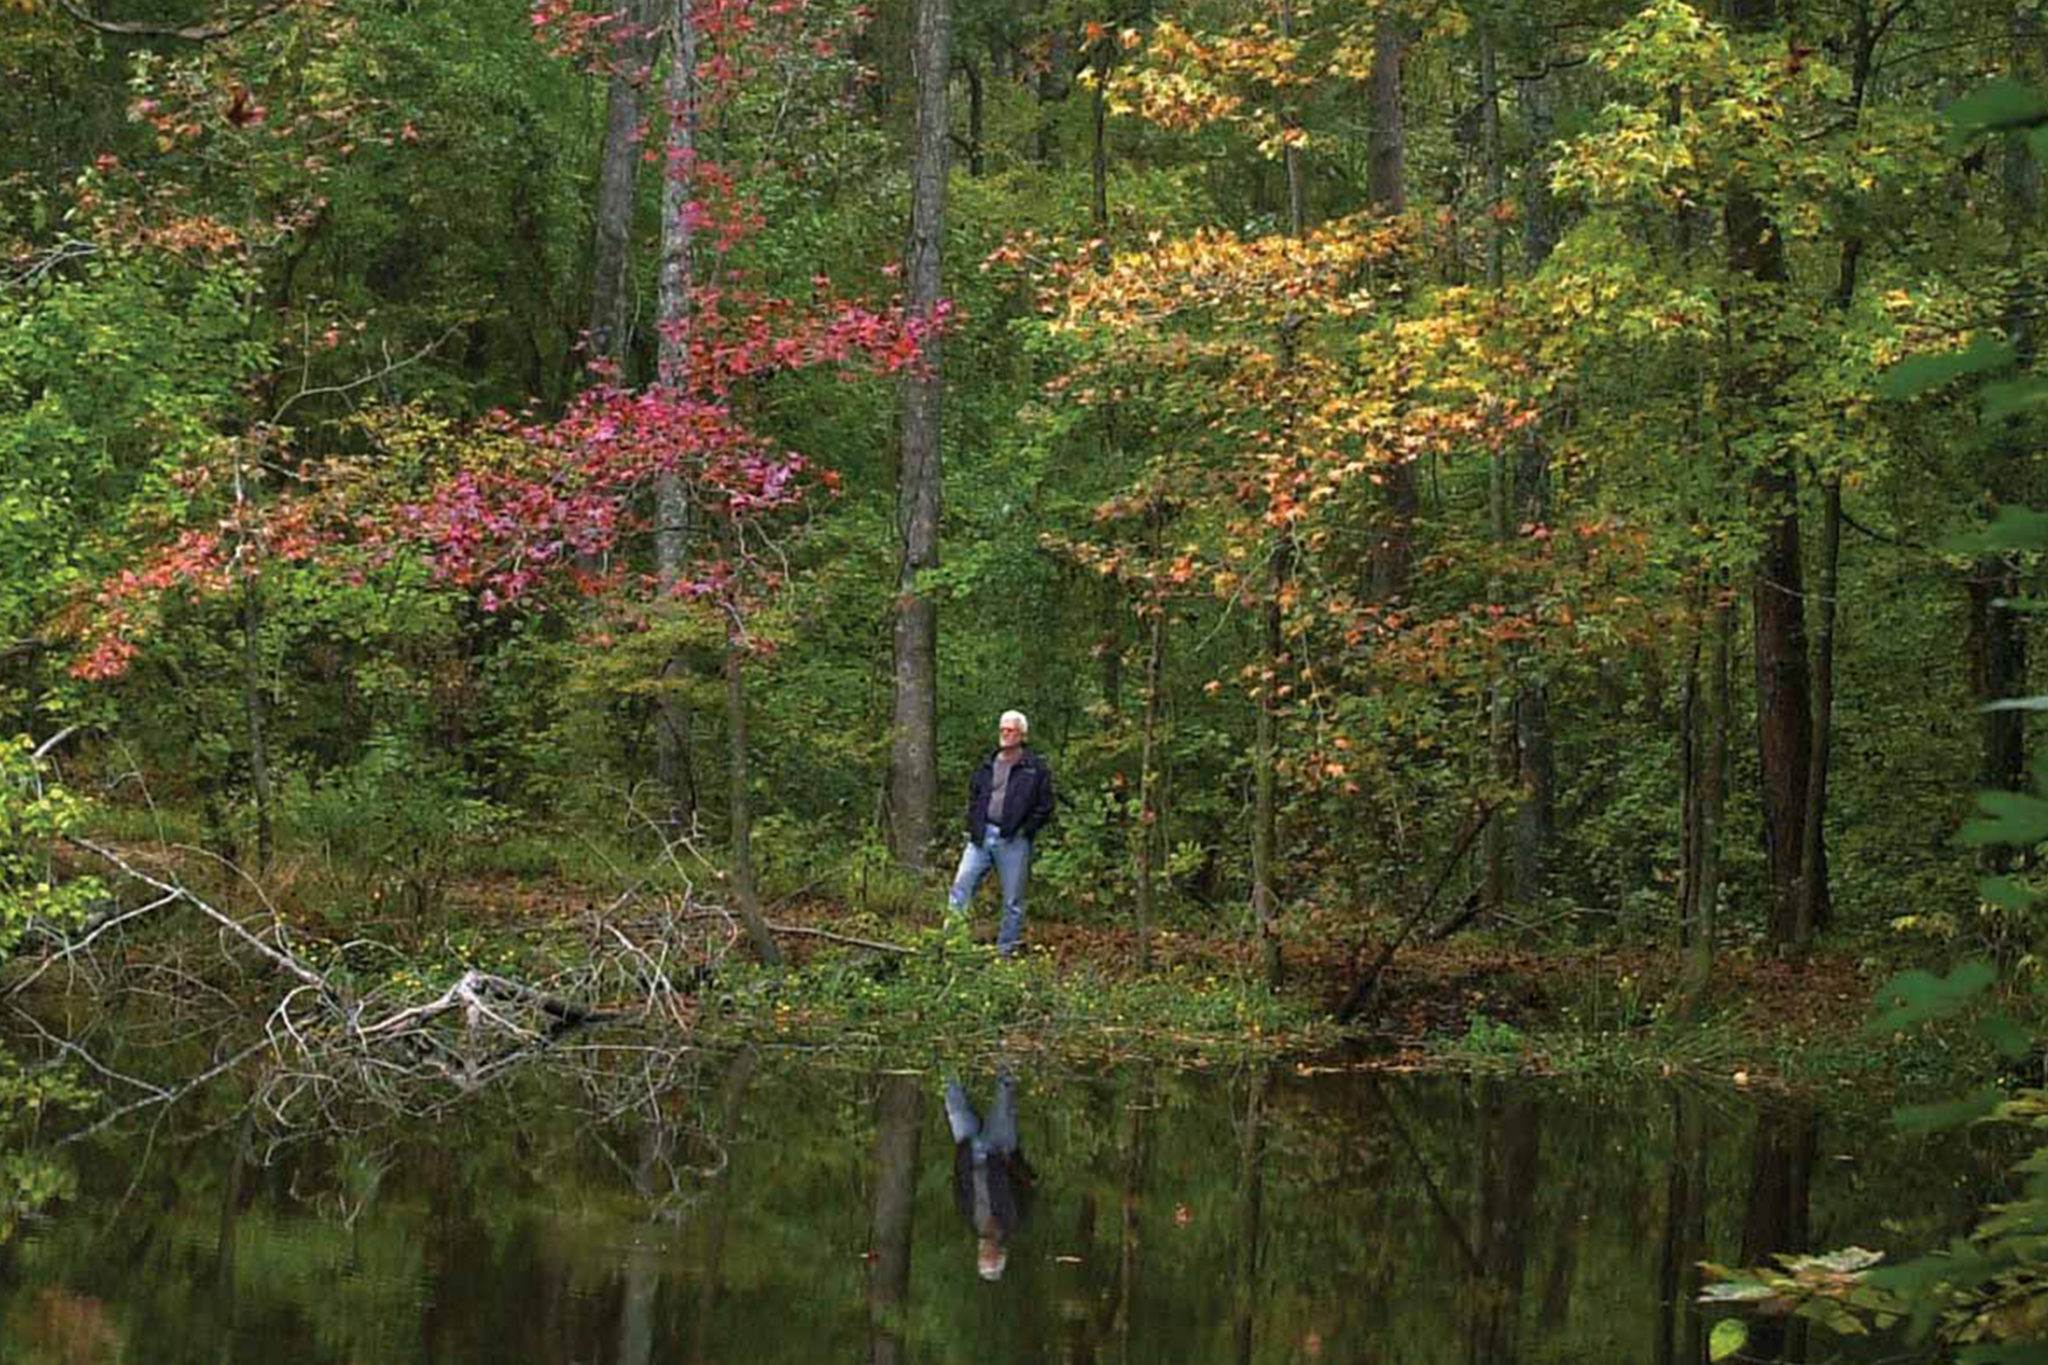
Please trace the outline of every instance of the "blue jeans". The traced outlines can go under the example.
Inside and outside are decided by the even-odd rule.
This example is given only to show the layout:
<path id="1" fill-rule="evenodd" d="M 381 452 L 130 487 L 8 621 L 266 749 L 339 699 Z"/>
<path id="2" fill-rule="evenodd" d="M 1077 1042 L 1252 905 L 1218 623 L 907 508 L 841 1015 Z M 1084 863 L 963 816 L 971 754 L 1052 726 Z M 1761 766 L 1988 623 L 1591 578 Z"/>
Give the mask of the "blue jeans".
<path id="1" fill-rule="evenodd" d="M 954 914 L 965 914 L 982 879 L 993 865 L 998 874 L 1004 905 L 997 941 L 999 955 L 1011 956 L 1021 939 L 1025 912 L 1024 901 L 1032 847 L 1029 839 L 1021 835 L 1003 839 L 997 826 L 988 826 L 981 840 L 969 844 L 963 852 L 949 896 L 949 904 Z"/>
<path id="2" fill-rule="evenodd" d="M 1014 1097 L 1015 1080 L 1005 1073 L 999 1078 L 993 1102 L 985 1118 L 977 1114 L 961 1083 L 956 1079 L 948 1079 L 945 1088 L 945 1107 L 954 1142 L 969 1141 L 975 1144 L 975 1155 L 982 1158 L 988 1153 L 1008 1154 L 1017 1150 L 1018 1142 Z"/>

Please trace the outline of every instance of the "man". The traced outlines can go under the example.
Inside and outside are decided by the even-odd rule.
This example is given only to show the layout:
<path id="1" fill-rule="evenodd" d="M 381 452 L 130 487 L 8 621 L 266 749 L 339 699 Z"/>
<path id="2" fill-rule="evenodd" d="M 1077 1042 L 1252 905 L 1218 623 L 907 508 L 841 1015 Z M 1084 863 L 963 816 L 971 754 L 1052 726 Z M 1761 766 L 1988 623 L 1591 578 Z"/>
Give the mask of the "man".
<path id="1" fill-rule="evenodd" d="M 1010 709 L 999 719 L 999 747 L 982 763 L 971 778 L 967 817 L 968 844 L 962 855 L 949 898 L 952 916 L 964 916 L 980 883 L 992 865 L 998 871 L 1004 905 L 997 942 L 999 956 L 1010 957 L 1020 944 L 1024 918 L 1024 898 L 1034 837 L 1053 815 L 1055 797 L 1051 773 L 1045 761 L 1027 747 L 1028 719 L 1020 712 Z"/>
<path id="2" fill-rule="evenodd" d="M 1006 1072 L 999 1077 L 994 1101 L 985 1119 L 978 1114 L 958 1078 L 946 1081 L 945 1107 L 954 1142 L 954 1190 L 956 1205 L 977 1241 L 977 1272 L 984 1281 L 998 1281 L 1006 1268 L 1008 1244 L 1032 1203 L 1036 1176 L 1021 1150 L 1017 1128 L 1014 1077 Z"/>

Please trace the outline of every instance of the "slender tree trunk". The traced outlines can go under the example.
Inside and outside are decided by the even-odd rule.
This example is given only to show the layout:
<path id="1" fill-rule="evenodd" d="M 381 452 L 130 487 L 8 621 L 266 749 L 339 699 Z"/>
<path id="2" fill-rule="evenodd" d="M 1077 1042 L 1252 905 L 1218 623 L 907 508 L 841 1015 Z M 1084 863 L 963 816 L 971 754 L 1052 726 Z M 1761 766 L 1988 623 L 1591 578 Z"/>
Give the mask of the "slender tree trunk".
<path id="1" fill-rule="evenodd" d="M 1703 710 L 1701 703 L 1701 646 L 1707 634 L 1703 585 L 1688 594 L 1691 638 L 1681 690 L 1679 713 L 1680 732 L 1681 850 L 1676 943 L 1682 949 L 1689 944 L 1697 923 L 1701 841 L 1700 835 Z"/>
<path id="2" fill-rule="evenodd" d="M 877 1131 L 874 1161 L 874 1207 L 871 1227 L 868 1296 L 870 1365 L 894 1365 L 902 1358 L 903 1332 L 910 1278 L 915 1199 L 925 1096 L 916 1074 L 885 1074 L 877 1098 Z"/>
<path id="3" fill-rule="evenodd" d="M 274 802 L 267 750 L 267 699 L 262 685 L 261 634 L 263 622 L 260 587 L 253 574 L 243 579 L 242 623 L 243 629 L 243 695 L 252 790 L 257 822 L 257 871 L 268 869 L 274 852 Z"/>
<path id="4" fill-rule="evenodd" d="M 1369 80 L 1370 128 L 1368 148 L 1368 198 L 1375 211 L 1389 215 L 1405 212 L 1405 119 L 1402 92 L 1402 68 L 1407 42 L 1403 19 L 1383 9 L 1376 22 Z M 1412 570 L 1414 521 L 1421 507 L 1415 461 L 1403 459 L 1386 467 L 1383 489 L 1383 528 L 1374 540 L 1370 556 L 1368 592 L 1373 601 L 1384 603 L 1402 596 L 1407 589 Z"/>
<path id="5" fill-rule="evenodd" d="M 687 350 L 693 291 L 692 228 L 687 206 L 692 198 L 697 117 L 696 36 L 689 0 L 669 0 L 670 65 L 664 86 L 667 122 L 657 305 L 657 379 L 662 387 L 679 393 L 688 386 Z M 668 823 L 685 824 L 696 807 L 691 756 L 692 716 L 679 691 L 686 663 L 677 655 L 665 661 L 656 698 L 656 773 L 668 803 Z M 663 607 L 673 607 L 675 588 L 684 575 L 694 530 L 692 511 L 681 472 L 666 469 L 655 476 L 656 579 Z"/>
<path id="6" fill-rule="evenodd" d="M 917 585 L 918 574 L 939 564 L 942 405 L 941 340 L 935 328 L 923 340 L 920 368 L 907 380 L 897 497 L 898 572 L 893 637 L 893 716 L 891 776 L 892 833 L 894 854 L 904 867 L 923 871 L 936 831 L 936 604 Z M 917 145 L 913 174 L 912 224 L 907 263 L 908 307 L 913 317 L 933 319 L 940 301 L 948 146 L 947 91 L 951 21 L 948 0 L 918 0 L 914 57 L 917 70 Z"/>
<path id="7" fill-rule="evenodd" d="M 1704 1008 L 1710 991 L 1720 878 L 1720 843 L 1726 792 L 1726 771 L 1732 711 L 1731 656 L 1734 610 L 1724 587 L 1710 584 L 1709 622 L 1711 659 L 1708 676 L 1703 759 L 1700 778 L 1697 865 L 1699 870 L 1691 923 L 1682 962 L 1678 1012 L 1681 1017 L 1696 1018 Z"/>
<path id="8" fill-rule="evenodd" d="M 1501 148 L 1499 94 L 1495 42 L 1484 15 L 1475 22 L 1486 200 L 1485 286 L 1496 297 L 1504 291 L 1504 228 L 1498 211 L 1503 197 L 1504 173 Z M 1505 787 L 1514 785 L 1519 775 L 1514 722 L 1514 651 L 1502 645 L 1488 695 L 1488 738 L 1496 780 Z M 1483 888 L 1487 905 L 1502 908 L 1510 897 L 1507 867 L 1510 821 L 1498 818 L 1489 822 L 1482 840 Z M 1504 560 L 1510 545 L 1509 476 L 1506 447 L 1495 441 L 1488 455 L 1490 529 L 1496 555 Z M 1507 606 L 1503 577 L 1496 570 L 1488 584 L 1488 600 L 1504 610 Z"/>
<path id="9" fill-rule="evenodd" d="M 1269 581 L 1262 612 L 1258 708 L 1255 717 L 1255 803 L 1252 847 L 1254 924 L 1267 986 L 1276 992 L 1284 984 L 1284 960 L 1278 927 L 1277 846 L 1280 675 L 1284 657 L 1283 603 L 1292 569 L 1293 549 L 1291 532 L 1283 526 L 1275 532 L 1269 560 Z M 1305 169 L 1299 150 L 1290 144 L 1284 153 L 1289 236 L 1298 241 L 1305 235 Z M 1292 314 L 1281 323 L 1279 378 L 1284 386 L 1296 375 L 1300 319 Z M 1289 403 L 1283 417 L 1284 458 L 1291 466 L 1298 457 L 1293 428 L 1294 407 Z M 1278 14 L 1281 37 L 1293 38 L 1293 0 L 1280 0 Z M 1295 117 L 1290 110 L 1282 118 L 1292 127 Z"/>
<path id="10" fill-rule="evenodd" d="M 1405 211 L 1405 127 L 1402 90 L 1402 67 L 1407 41 L 1402 19 L 1384 8 L 1377 17 L 1369 77 L 1368 198 L 1374 210 L 1388 215 Z"/>
<path id="11" fill-rule="evenodd" d="M 968 131 L 967 135 L 968 173 L 971 178 L 980 179 L 985 173 L 984 138 L 984 77 L 977 62 L 969 61 L 962 64 L 962 71 L 968 85 Z"/>
<path id="12" fill-rule="evenodd" d="M 1033 135 L 1035 161 L 1041 168 L 1056 169 L 1061 159 L 1055 106 L 1065 100 L 1070 92 L 1068 70 L 1067 27 L 1056 22 L 1045 29 L 1045 49 L 1030 82 L 1036 104 L 1036 117 Z"/>
<path id="13" fill-rule="evenodd" d="M 1839 474 L 1824 479 L 1821 538 L 1816 591 L 1819 601 L 1814 646 L 1813 689 L 1813 738 L 1807 782 L 1800 869 L 1800 894 L 1792 944 L 1797 953 L 1805 954 L 1824 915 L 1827 895 L 1824 837 L 1834 701 L 1834 658 L 1842 516 L 1842 488 Z"/>
<path id="14" fill-rule="evenodd" d="M 1150 927 L 1156 916 L 1156 872 L 1164 833 L 1157 757 L 1166 646 L 1166 603 L 1157 599 L 1145 603 L 1148 626 L 1145 691 L 1141 730 L 1135 931 L 1137 960 L 1140 971 L 1150 969 Z"/>
<path id="15" fill-rule="evenodd" d="M 640 136 L 651 57 L 649 0 L 627 0 L 617 12 L 629 33 L 617 46 L 607 89 L 607 105 L 595 214 L 590 310 L 587 326 L 590 357 L 620 364 L 628 352 L 632 311 L 630 281 L 637 174 L 641 159 Z"/>
<path id="16" fill-rule="evenodd" d="M 1304 235 L 1307 214 L 1305 174 L 1301 149 L 1290 139 L 1283 146 L 1283 161 L 1288 229 L 1289 235 L 1298 240 Z M 1294 0 L 1277 0 L 1277 14 L 1279 34 L 1282 39 L 1291 41 L 1295 36 Z M 1299 127 L 1298 112 L 1289 100 L 1282 112 L 1283 125 L 1290 131 Z"/>
<path id="17" fill-rule="evenodd" d="M 745 672 L 748 644 L 736 620 L 729 625 L 724 666 L 728 717 L 729 759 L 730 888 L 734 906 L 758 959 L 768 967 L 780 967 L 781 955 L 758 902 L 751 852 L 751 771 L 748 736 Z"/>
<path id="18" fill-rule="evenodd" d="M 1278 687 L 1283 643 L 1280 597 L 1286 581 L 1285 545 L 1275 545 L 1270 563 L 1267 599 L 1262 609 L 1259 691 L 1255 716 L 1255 800 L 1252 848 L 1254 924 L 1268 988 L 1278 991 L 1284 980 L 1284 964 L 1277 924 L 1278 908 L 1276 881 Z"/>

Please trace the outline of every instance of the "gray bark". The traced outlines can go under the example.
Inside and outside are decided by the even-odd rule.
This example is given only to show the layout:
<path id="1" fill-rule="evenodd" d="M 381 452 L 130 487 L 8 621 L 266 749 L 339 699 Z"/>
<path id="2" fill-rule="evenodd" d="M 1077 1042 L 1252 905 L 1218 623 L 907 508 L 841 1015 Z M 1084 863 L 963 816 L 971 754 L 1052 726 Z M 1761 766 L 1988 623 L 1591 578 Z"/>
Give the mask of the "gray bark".
<path id="1" fill-rule="evenodd" d="M 936 832 L 936 604 L 917 587 L 918 573 L 938 565 L 941 492 L 942 339 L 934 331 L 924 338 L 920 368 L 906 381 L 903 435 L 897 494 L 898 571 L 893 638 L 893 712 L 891 778 L 892 846 L 899 863 L 922 872 Z M 917 144 L 913 176 L 912 222 L 907 264 L 908 307 L 913 317 L 930 318 L 940 301 L 948 149 L 947 90 L 951 22 L 948 0 L 919 0 L 914 51 L 918 82 Z"/>
<path id="2" fill-rule="evenodd" d="M 697 122 L 696 37 L 688 0 L 671 0 L 670 32 L 671 60 L 663 90 L 668 116 L 657 305 L 659 384 L 678 391 L 687 384 L 687 331 L 692 303 L 692 229 L 685 211 L 692 189 L 684 178 L 694 155 Z M 670 823 L 683 824 L 695 807 L 691 753 L 692 716 L 677 690 L 685 661 L 671 656 L 662 669 L 662 686 L 657 693 L 656 746 L 657 779 L 668 799 Z M 681 474 L 671 471 L 658 474 L 655 483 L 655 537 L 657 584 L 666 606 L 687 565 L 693 528 L 691 507 Z"/>
<path id="3" fill-rule="evenodd" d="M 1376 26 L 1369 82 L 1370 128 L 1368 147 L 1368 197 L 1375 210 L 1390 215 L 1405 211 L 1405 124 L 1402 93 L 1402 65 L 1408 39 L 1401 19 L 1384 13 Z M 1387 602 L 1405 593 L 1412 569 L 1414 520 L 1419 509 L 1419 489 L 1414 461 L 1403 460 L 1388 467 L 1383 488 L 1384 524 L 1371 549 L 1368 593 L 1374 601 Z"/>
<path id="4" fill-rule="evenodd" d="M 627 0 L 618 13 L 633 35 L 619 46 L 607 87 L 607 109 L 595 213 L 590 315 L 587 323 L 590 355 L 594 359 L 622 362 L 630 345 L 632 298 L 629 286 L 638 169 L 642 157 L 639 138 L 652 56 L 652 38 L 645 30 L 650 20 L 650 0 Z"/>

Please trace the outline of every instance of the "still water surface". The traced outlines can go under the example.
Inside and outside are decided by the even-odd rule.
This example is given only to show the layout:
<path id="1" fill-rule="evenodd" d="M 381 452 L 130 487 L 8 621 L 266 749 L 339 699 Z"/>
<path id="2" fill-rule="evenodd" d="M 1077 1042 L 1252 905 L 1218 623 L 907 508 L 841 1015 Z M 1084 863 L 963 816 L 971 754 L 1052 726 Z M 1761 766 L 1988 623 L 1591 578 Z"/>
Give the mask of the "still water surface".
<path id="1" fill-rule="evenodd" d="M 1905 1250 L 1955 1226 L 1992 1162 L 1960 1143 L 1900 1139 L 1872 1115 L 1666 1085 L 1578 1092 L 1524 1081 L 1363 1074 L 1319 1067 L 1051 1074 L 1018 1061 L 1010 1078 L 843 1068 L 771 1052 L 700 1057 L 682 1085 L 624 1097 L 537 1070 L 424 1118 L 337 1110 L 324 1127 L 283 1129 L 229 1088 L 148 1111 L 49 1154 L 74 1172 L 78 1192 L 0 1247 L 0 1361 L 56 1365 L 98 1361 L 644 1365 L 648 1362 L 1690 1362 L 1704 1359 L 1705 1323 L 1689 1306 L 1699 1260 L 1750 1260 L 1782 1247 L 1858 1244 Z M 1765 1332 L 1750 1358 L 1896 1360 L 1898 1343 L 1850 1354 L 1835 1337 L 1779 1342 Z"/>

